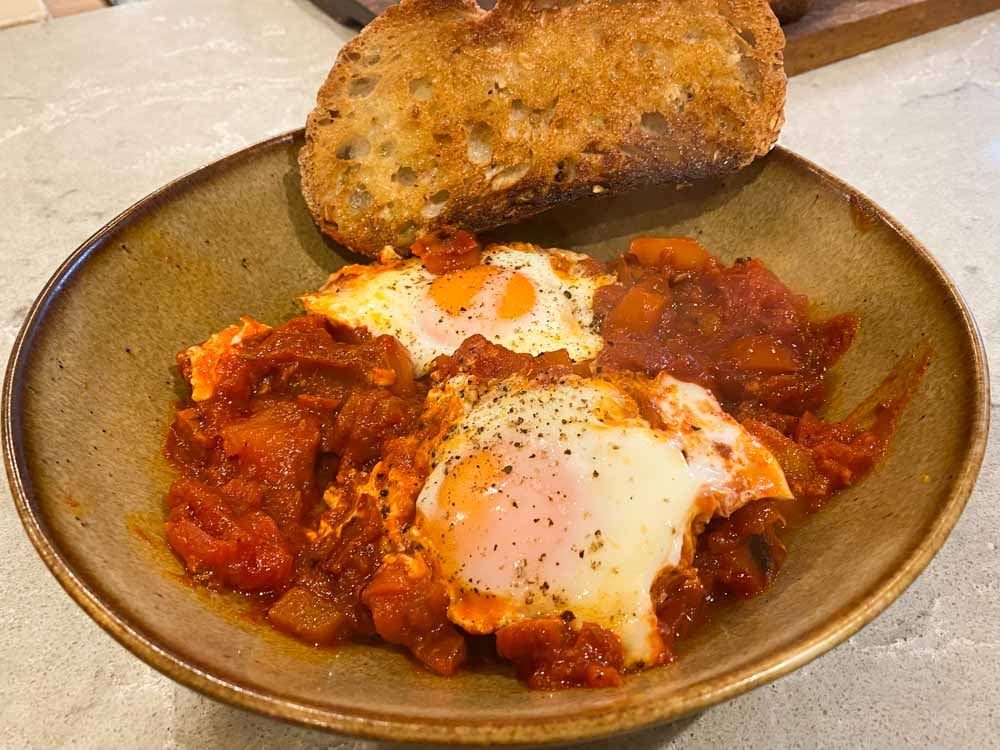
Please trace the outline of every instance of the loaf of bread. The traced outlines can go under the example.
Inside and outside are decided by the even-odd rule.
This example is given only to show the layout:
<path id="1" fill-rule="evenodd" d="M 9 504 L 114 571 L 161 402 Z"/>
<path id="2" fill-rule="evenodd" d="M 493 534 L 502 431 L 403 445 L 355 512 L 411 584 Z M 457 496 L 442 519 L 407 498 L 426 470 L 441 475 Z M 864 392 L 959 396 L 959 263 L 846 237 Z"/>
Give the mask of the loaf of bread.
<path id="1" fill-rule="evenodd" d="M 377 18 L 341 50 L 310 115 L 300 160 L 303 194 L 320 229 L 353 250 L 373 255 L 387 245 L 405 249 L 418 234 L 449 224 L 480 231 L 530 216 L 558 203 L 598 193 L 622 191 L 654 183 L 687 182 L 736 170 L 772 148 L 782 124 L 786 80 L 783 68 L 783 34 L 766 0 L 500 0 L 493 11 L 483 11 L 471 0 L 403 0 Z"/>

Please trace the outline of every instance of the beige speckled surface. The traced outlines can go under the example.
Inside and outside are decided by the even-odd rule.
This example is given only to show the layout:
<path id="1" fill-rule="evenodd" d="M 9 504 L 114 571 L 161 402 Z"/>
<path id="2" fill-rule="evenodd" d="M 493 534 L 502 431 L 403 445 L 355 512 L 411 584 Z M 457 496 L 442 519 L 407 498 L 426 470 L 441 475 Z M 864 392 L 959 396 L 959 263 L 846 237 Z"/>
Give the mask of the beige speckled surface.
<path id="1" fill-rule="evenodd" d="M 58 262 L 107 219 L 166 180 L 247 143 L 300 124 L 345 32 L 304 2 L 205 3 L 153 1 L 0 34 L 0 245 L 0 348 L 6 355 L 27 306 Z M 916 584 L 878 620 L 840 648 L 789 677 L 692 719 L 635 737 L 637 747 L 888 746 L 983 746 L 995 744 L 1000 722 L 999 576 L 1000 476 L 996 443 L 990 447 L 978 489 L 950 540 Z M 994 293 L 1000 274 L 992 265 L 1000 248 L 1000 15 L 994 14 L 795 79 L 790 87 L 785 143 L 854 184 L 892 212 L 943 260 L 978 316 L 989 351 L 1000 345 L 1000 306 Z M 165 747 L 373 747 L 271 722 L 202 698 L 150 670 L 103 634 L 56 585 L 23 536 L 4 487 L 0 518 L 0 596 L 4 602 L 4 636 L 0 641 L 0 746 Z"/>

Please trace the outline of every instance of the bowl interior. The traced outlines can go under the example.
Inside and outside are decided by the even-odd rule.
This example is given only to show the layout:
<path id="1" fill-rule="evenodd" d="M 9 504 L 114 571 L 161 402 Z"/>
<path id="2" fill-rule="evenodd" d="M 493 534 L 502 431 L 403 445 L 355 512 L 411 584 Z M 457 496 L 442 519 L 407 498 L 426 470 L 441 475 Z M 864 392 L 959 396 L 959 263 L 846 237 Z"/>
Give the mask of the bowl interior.
<path id="1" fill-rule="evenodd" d="M 97 235 L 65 269 L 29 321 L 8 382 L 9 442 L 13 483 L 23 485 L 25 523 L 50 566 L 88 611 L 143 658 L 192 686 L 257 709 L 346 731 L 393 738 L 490 742 L 555 740 L 596 735 L 677 716 L 766 680 L 832 646 L 881 610 L 919 572 L 956 520 L 973 481 L 986 430 L 982 355 L 966 311 L 933 263 L 869 203 L 781 149 L 732 179 L 683 190 L 659 189 L 615 199 L 595 200 L 549 213 L 503 232 L 504 236 L 609 255 L 638 233 L 691 234 L 728 260 L 747 255 L 763 258 L 792 288 L 812 296 L 822 314 L 856 310 L 862 317 L 861 334 L 834 374 L 833 415 L 847 413 L 922 336 L 935 347 L 934 360 L 898 431 L 889 456 L 877 472 L 791 532 L 789 560 L 772 591 L 728 609 L 685 644 L 679 663 L 629 678 L 621 689 L 538 694 L 525 689 L 503 667 L 441 680 L 389 647 L 347 646 L 334 650 L 312 649 L 249 619 L 239 598 L 194 589 L 184 581 L 180 564 L 166 551 L 161 525 L 163 499 L 171 477 L 160 452 L 171 403 L 183 393 L 173 353 L 248 314 L 272 323 L 299 312 L 294 296 L 315 289 L 335 267 L 355 260 L 316 231 L 298 192 L 297 135 L 275 139 L 207 168 L 149 198 Z"/>

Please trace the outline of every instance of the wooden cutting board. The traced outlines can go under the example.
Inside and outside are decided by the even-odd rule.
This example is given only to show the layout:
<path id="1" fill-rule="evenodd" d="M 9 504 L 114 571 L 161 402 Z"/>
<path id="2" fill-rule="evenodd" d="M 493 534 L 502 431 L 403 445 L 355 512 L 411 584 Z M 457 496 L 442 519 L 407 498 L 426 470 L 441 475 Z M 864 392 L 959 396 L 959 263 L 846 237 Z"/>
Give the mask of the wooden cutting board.
<path id="1" fill-rule="evenodd" d="M 785 56 L 786 70 L 793 75 L 940 28 L 992 10 L 1000 9 L 1000 0 L 816 0 L 814 6 L 804 18 L 786 27 L 787 45 Z M 314 0 L 315 4 L 336 18 L 360 25 L 366 24 L 396 0 Z M 480 0 L 480 5 L 491 6 L 494 0 Z"/>
<path id="2" fill-rule="evenodd" d="M 816 0 L 813 7 L 805 17 L 785 27 L 787 42 L 785 57 L 786 70 L 790 76 L 937 29 L 1000 8 L 1000 0 Z"/>

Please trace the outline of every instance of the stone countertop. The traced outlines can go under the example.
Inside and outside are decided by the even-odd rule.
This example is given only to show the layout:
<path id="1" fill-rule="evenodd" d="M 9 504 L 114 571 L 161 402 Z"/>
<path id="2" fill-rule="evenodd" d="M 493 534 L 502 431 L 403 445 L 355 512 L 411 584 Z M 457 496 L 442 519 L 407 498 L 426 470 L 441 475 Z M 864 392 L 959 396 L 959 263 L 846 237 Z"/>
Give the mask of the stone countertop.
<path id="1" fill-rule="evenodd" d="M 61 260 L 107 220 L 164 182 L 248 144 L 300 125 L 338 49 L 352 32 L 334 23 L 305 0 L 198 2 L 194 0 L 153 0 L 0 33 L 0 349 L 5 359 L 31 301 Z M 926 571 L 890 609 L 849 641 L 786 678 L 679 723 L 629 738 L 635 747 L 994 747 L 1000 728 L 1000 440 L 991 441 L 977 488 L 951 537 Z M 864 191 L 893 214 L 934 252 L 962 290 L 982 328 L 994 373 L 1000 373 L 1000 15 L 994 13 L 795 78 L 790 84 L 783 142 Z M 277 722 L 208 700 L 153 671 L 108 637 L 66 596 L 38 558 L 22 530 L 4 482 L 0 491 L 0 600 L 4 605 L 0 658 L 0 747 L 381 748 L 377 743 L 350 740 Z"/>

